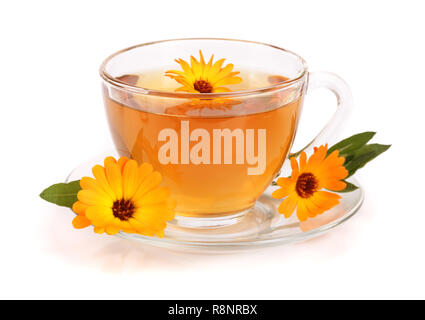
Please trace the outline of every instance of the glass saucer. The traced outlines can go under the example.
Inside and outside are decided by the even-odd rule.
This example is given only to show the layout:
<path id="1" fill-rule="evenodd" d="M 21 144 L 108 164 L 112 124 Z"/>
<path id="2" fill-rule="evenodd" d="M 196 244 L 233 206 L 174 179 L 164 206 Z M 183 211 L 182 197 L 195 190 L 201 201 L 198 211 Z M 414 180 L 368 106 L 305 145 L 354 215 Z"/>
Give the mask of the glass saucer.
<path id="1" fill-rule="evenodd" d="M 196 226 L 186 224 L 184 218 L 180 217 L 169 222 L 163 238 L 145 236 L 120 232 L 118 236 L 152 245 L 170 248 L 191 249 L 206 251 L 220 251 L 252 249 L 262 247 L 303 241 L 321 235 L 346 221 L 354 215 L 362 205 L 364 194 L 363 190 L 356 179 L 352 177 L 347 180 L 360 188 L 349 193 L 340 193 L 341 197 L 339 204 L 330 210 L 316 217 L 303 222 L 298 221 L 295 212 L 290 218 L 286 219 L 276 210 L 282 200 L 272 199 L 271 194 L 277 187 L 269 187 L 257 202 L 253 208 L 241 215 L 234 217 L 231 223 L 221 224 L 219 218 L 215 227 L 211 227 L 210 220 L 208 227 L 203 227 L 201 223 Z M 80 179 L 84 176 L 92 176 L 91 169 L 95 164 L 102 164 L 106 153 L 82 164 L 73 170 L 67 178 L 66 182 Z M 111 152 L 106 155 L 117 156 L 115 152 Z"/>

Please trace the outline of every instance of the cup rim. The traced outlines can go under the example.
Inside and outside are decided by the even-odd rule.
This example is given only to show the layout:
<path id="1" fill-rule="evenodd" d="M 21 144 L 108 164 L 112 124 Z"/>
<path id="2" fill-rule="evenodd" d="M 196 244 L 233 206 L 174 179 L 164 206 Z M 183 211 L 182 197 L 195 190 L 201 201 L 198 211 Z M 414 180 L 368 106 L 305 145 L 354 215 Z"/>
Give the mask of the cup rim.
<path id="1" fill-rule="evenodd" d="M 225 98 L 257 94 L 271 92 L 273 92 L 297 82 L 307 74 L 308 69 L 306 61 L 299 55 L 289 50 L 273 45 L 261 42 L 247 40 L 243 40 L 227 38 L 178 38 L 174 39 L 161 40 L 139 44 L 122 49 L 108 56 L 102 63 L 99 69 L 99 74 L 104 81 L 114 86 L 131 92 L 140 94 L 174 98 L 199 99 Z M 296 57 L 302 64 L 303 68 L 297 76 L 277 84 L 267 86 L 254 89 L 231 91 L 232 92 L 209 93 L 174 92 L 140 87 L 123 82 L 106 72 L 106 66 L 111 59 L 123 53 L 137 48 L 166 42 L 185 41 L 187 40 L 214 40 L 238 42 L 255 44 L 269 47 L 283 51 Z"/>

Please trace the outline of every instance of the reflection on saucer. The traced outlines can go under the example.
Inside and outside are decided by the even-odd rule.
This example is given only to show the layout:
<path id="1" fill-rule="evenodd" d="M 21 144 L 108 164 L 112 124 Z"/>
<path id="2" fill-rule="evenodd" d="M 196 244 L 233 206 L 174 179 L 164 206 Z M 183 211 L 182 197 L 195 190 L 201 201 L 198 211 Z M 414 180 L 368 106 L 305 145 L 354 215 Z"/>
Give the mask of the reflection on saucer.
<path id="1" fill-rule="evenodd" d="M 339 205 L 321 215 L 319 215 L 313 218 L 310 218 L 303 222 L 300 222 L 299 226 L 302 231 L 305 232 L 315 229 L 328 224 L 335 220 L 336 220 L 342 217 L 346 214 L 347 214 L 347 210 L 343 207 Z"/>

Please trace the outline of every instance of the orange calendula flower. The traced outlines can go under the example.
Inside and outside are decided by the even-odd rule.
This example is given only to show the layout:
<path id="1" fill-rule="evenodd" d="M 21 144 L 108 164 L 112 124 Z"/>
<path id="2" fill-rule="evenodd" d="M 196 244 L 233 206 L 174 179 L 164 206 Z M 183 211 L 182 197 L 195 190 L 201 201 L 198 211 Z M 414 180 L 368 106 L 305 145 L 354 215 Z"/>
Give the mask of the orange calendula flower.
<path id="1" fill-rule="evenodd" d="M 205 61 L 202 53 L 200 50 L 200 61 L 199 61 L 191 55 L 190 64 L 180 58 L 175 60 L 181 67 L 183 71 L 175 70 L 166 71 L 165 75 L 179 82 L 179 83 L 183 85 L 175 90 L 194 93 L 211 93 L 228 92 L 231 90 L 222 86 L 233 84 L 238 84 L 243 80 L 236 75 L 240 73 L 232 71 L 233 69 L 233 64 L 228 64 L 222 68 L 225 59 L 221 59 L 213 63 L 213 54 L 207 64 Z"/>
<path id="2" fill-rule="evenodd" d="M 346 183 L 341 180 L 347 177 L 348 171 L 343 165 L 345 161 L 345 157 L 339 157 L 339 151 L 335 150 L 327 157 L 327 145 L 315 149 L 314 153 L 308 160 L 305 152 L 300 153 L 299 166 L 297 160 L 293 157 L 291 158 L 292 176 L 287 178 L 278 178 L 277 185 L 281 187 L 273 192 L 272 196 L 277 199 L 286 197 L 279 206 L 278 211 L 283 214 L 286 218 L 290 217 L 296 208 L 298 220 L 303 221 L 316 216 L 330 209 L 339 203 L 340 196 L 334 193 L 321 190 L 326 189 L 334 191 L 338 191 L 342 190 L 346 187 Z"/>
<path id="3" fill-rule="evenodd" d="M 170 198 L 170 192 L 167 188 L 159 186 L 162 179 L 161 174 L 153 169 L 152 164 L 144 163 L 139 166 L 135 160 L 131 160 L 126 157 L 122 157 L 117 161 L 112 156 L 104 159 L 104 167 L 97 165 L 92 168 L 94 178 L 84 177 L 79 181 L 82 189 L 77 193 L 78 201 L 74 203 L 72 210 L 77 214 L 73 221 L 73 227 L 78 228 L 84 228 L 90 225 L 94 225 L 94 232 L 99 233 L 115 234 L 122 230 L 128 233 L 136 233 L 149 236 L 156 235 L 163 238 L 166 222 L 174 218 L 175 201 Z"/>

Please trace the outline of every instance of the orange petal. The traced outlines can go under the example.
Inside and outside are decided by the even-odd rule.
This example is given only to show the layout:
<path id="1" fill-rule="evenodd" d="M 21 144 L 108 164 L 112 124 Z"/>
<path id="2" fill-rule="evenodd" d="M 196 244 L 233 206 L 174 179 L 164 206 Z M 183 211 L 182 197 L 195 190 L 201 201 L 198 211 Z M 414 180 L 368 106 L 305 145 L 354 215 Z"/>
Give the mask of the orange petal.
<path id="1" fill-rule="evenodd" d="M 159 231 L 155 231 L 157 232 L 155 233 L 157 237 L 162 238 L 164 237 L 164 230 L 157 230 Z"/>
<path id="2" fill-rule="evenodd" d="M 289 195 L 293 190 L 293 189 L 283 187 L 276 190 L 272 193 L 272 197 L 276 199 L 280 199 Z"/>
<path id="3" fill-rule="evenodd" d="M 140 182 L 139 178 L 138 169 L 139 169 L 136 161 L 134 160 L 129 160 L 125 165 L 123 171 L 123 195 L 124 199 L 130 199 L 134 194 L 137 190 L 138 185 L 139 187 Z"/>
<path id="4" fill-rule="evenodd" d="M 173 219 L 174 215 L 174 208 L 170 208 L 169 204 L 167 202 L 169 201 L 165 201 L 157 204 L 145 205 L 137 209 L 134 215 L 134 219 L 135 218 L 138 220 L 143 221 L 144 217 L 148 216 L 154 220 L 166 220 L 168 221 Z"/>
<path id="5" fill-rule="evenodd" d="M 163 219 L 159 220 L 158 218 L 158 214 L 153 214 L 147 213 L 143 214 L 139 212 L 138 212 L 134 215 L 134 219 L 130 219 L 130 223 L 140 232 L 144 233 L 149 232 L 154 233 L 159 230 L 166 228 L 166 223 Z M 134 221 L 134 220 L 138 222 L 141 225 L 137 228 Z M 140 226 L 144 226 L 141 230 Z"/>
<path id="6" fill-rule="evenodd" d="M 95 226 L 93 230 L 95 233 L 102 234 L 105 232 L 105 228 L 103 227 L 97 227 Z"/>
<path id="7" fill-rule="evenodd" d="M 319 167 L 315 168 L 315 171 L 317 175 L 335 176 L 337 176 L 336 170 L 338 173 L 343 175 L 348 173 L 342 164 L 346 161 L 344 157 L 339 157 L 339 152 L 340 151 L 336 150 L 335 151 L 331 153 L 328 157 L 326 157 L 320 165 Z M 344 175 L 343 177 L 339 179 L 345 178 L 345 176 Z"/>
<path id="8" fill-rule="evenodd" d="M 319 181 L 324 182 L 322 183 L 328 182 L 334 180 L 341 180 L 347 177 L 348 175 L 348 171 L 345 167 L 341 166 L 339 167 L 323 168 L 322 170 L 318 171 L 314 171 L 314 174 L 318 177 Z"/>
<path id="9" fill-rule="evenodd" d="M 314 170 L 316 166 L 320 165 L 323 160 L 325 159 L 327 151 L 327 145 L 323 146 L 323 145 L 318 148 L 315 148 L 315 151 L 313 155 L 309 158 L 306 168 L 306 170 L 310 170 L 308 171 Z"/>
<path id="10" fill-rule="evenodd" d="M 312 218 L 324 212 L 324 209 L 320 207 L 317 206 L 314 202 L 309 199 L 306 199 L 303 201 L 307 212 L 308 217 Z"/>
<path id="11" fill-rule="evenodd" d="M 233 77 L 227 77 L 220 80 L 215 83 L 214 85 L 218 87 L 221 86 L 234 84 L 238 84 L 242 82 L 242 78 L 235 76 L 231 76 Z"/>
<path id="12" fill-rule="evenodd" d="M 308 199 L 310 200 L 318 207 L 319 207 L 325 211 L 330 209 L 339 203 L 339 199 L 342 197 L 338 195 L 337 194 L 325 191 L 318 191 L 310 198 Z"/>
<path id="13" fill-rule="evenodd" d="M 106 225 L 105 230 L 108 235 L 113 235 L 117 234 L 120 230 L 120 229 L 114 226 L 107 226 Z"/>
<path id="14" fill-rule="evenodd" d="M 111 187 L 110 186 L 108 181 L 106 177 L 105 170 L 102 166 L 98 165 L 97 165 L 92 168 L 92 170 L 93 174 L 96 180 L 103 189 L 111 198 L 114 202 L 116 199 L 116 197 Z"/>
<path id="15" fill-rule="evenodd" d="M 143 224 L 137 220 L 135 219 L 130 219 L 129 222 L 134 229 L 139 233 L 148 235 L 149 233 L 149 229 Z M 153 232 L 151 232 L 150 235 L 153 235 Z"/>
<path id="16" fill-rule="evenodd" d="M 297 159 L 296 161 L 295 157 L 291 157 L 290 159 L 292 171 L 291 177 L 292 179 L 296 179 L 298 177 L 299 173 L 299 169 Z"/>
<path id="17" fill-rule="evenodd" d="M 213 92 L 216 93 L 226 92 L 230 92 L 231 90 L 225 87 L 217 87 L 213 89 Z"/>
<path id="18" fill-rule="evenodd" d="M 109 197 L 108 193 L 106 193 L 100 184 L 94 179 L 90 177 L 82 177 L 81 181 L 80 179 L 80 184 L 82 188 L 82 189 L 91 190 L 92 190 L 104 196 L 105 197 Z"/>
<path id="19" fill-rule="evenodd" d="M 104 195 L 92 190 L 80 190 L 77 195 L 78 200 L 89 206 L 98 205 L 104 206 L 107 207 L 112 207 L 113 201 L 108 197 Z"/>
<path id="20" fill-rule="evenodd" d="M 323 188 L 325 188 L 329 190 L 338 191 L 342 190 L 346 188 L 346 183 L 342 181 L 338 180 L 330 180 L 332 181 L 328 181 L 324 183 L 323 184 Z"/>
<path id="21" fill-rule="evenodd" d="M 76 214 L 81 215 L 85 215 L 85 211 L 88 206 L 80 201 L 77 201 L 73 204 L 72 209 Z"/>
<path id="22" fill-rule="evenodd" d="M 325 158 L 326 162 L 337 162 L 338 165 L 342 165 L 344 163 L 345 159 L 345 157 L 339 157 L 339 150 L 335 150 Z"/>
<path id="23" fill-rule="evenodd" d="M 294 185 L 295 182 L 296 181 L 291 178 L 279 177 L 276 182 L 277 184 L 278 185 L 282 187 L 290 187 Z"/>
<path id="24" fill-rule="evenodd" d="M 166 201 L 167 208 L 171 210 L 174 210 L 176 207 L 177 203 L 175 199 L 170 198 L 169 197 Z"/>
<path id="25" fill-rule="evenodd" d="M 197 77 L 197 78 L 202 76 L 202 69 L 200 63 L 192 56 L 191 55 L 190 60 L 191 66 L 193 74 Z"/>
<path id="26" fill-rule="evenodd" d="M 108 225 L 114 226 L 120 229 L 120 230 L 127 229 L 125 230 L 132 229 L 132 227 L 128 221 L 124 221 L 117 218 L 114 218 L 110 224 Z"/>
<path id="27" fill-rule="evenodd" d="M 174 90 L 177 92 L 181 91 L 183 92 L 187 92 L 198 93 L 198 91 L 194 90 L 192 86 L 185 86 L 187 85 L 180 87 Z"/>
<path id="28" fill-rule="evenodd" d="M 166 200 L 170 195 L 170 190 L 166 187 L 160 187 L 150 191 L 142 197 L 137 201 L 135 201 L 136 208 L 137 207 L 141 207 L 145 205 L 154 204 L 162 202 Z"/>
<path id="29" fill-rule="evenodd" d="M 123 232 L 128 233 L 136 233 L 137 231 L 133 228 L 129 229 L 122 229 Z"/>
<path id="30" fill-rule="evenodd" d="M 86 217 L 91 220 L 94 221 L 98 221 L 100 220 L 105 222 L 106 223 L 114 218 L 113 217 L 112 209 L 102 206 L 91 206 L 86 209 Z"/>
<path id="31" fill-rule="evenodd" d="M 306 167 L 307 161 L 307 157 L 305 152 L 303 152 L 305 151 L 301 152 L 299 160 L 300 164 L 300 171 L 303 172 Z"/>
<path id="32" fill-rule="evenodd" d="M 139 167 L 139 177 L 141 182 L 145 180 L 148 175 L 153 172 L 153 166 L 149 163 L 142 163 Z"/>
<path id="33" fill-rule="evenodd" d="M 148 192 L 153 189 L 157 187 L 161 183 L 162 179 L 162 177 L 160 173 L 156 171 L 154 171 L 145 178 L 145 179 L 138 188 L 138 189 L 134 195 L 133 195 L 132 199 L 136 202 Z"/>
<path id="34" fill-rule="evenodd" d="M 72 223 L 74 228 L 79 229 L 85 228 L 91 225 L 91 221 L 86 218 L 86 217 L 81 215 L 77 215 L 73 220 Z"/>
<path id="35" fill-rule="evenodd" d="M 210 70 L 210 74 L 214 77 L 220 70 L 225 60 L 226 59 L 221 59 L 217 61 L 213 64 L 213 65 Z"/>
<path id="36" fill-rule="evenodd" d="M 304 221 L 307 220 L 308 216 L 308 212 L 306 207 L 304 201 L 298 201 L 297 208 L 297 216 L 300 221 Z"/>
<path id="37" fill-rule="evenodd" d="M 117 162 L 117 164 L 121 173 L 123 173 L 124 167 L 127 162 L 128 160 L 129 162 L 129 158 L 124 156 L 122 158 L 121 156 Z"/>
<path id="38" fill-rule="evenodd" d="M 190 77 L 191 81 L 194 77 L 194 75 L 190 66 L 187 62 L 181 59 L 177 59 L 179 60 L 175 60 L 179 63 L 183 70 L 186 76 Z"/>
<path id="39" fill-rule="evenodd" d="M 219 88 L 214 88 L 213 92 L 215 93 L 226 92 L 230 92 L 231 90 L 225 87 L 217 87 Z"/>
<path id="40" fill-rule="evenodd" d="M 214 54 L 212 54 L 209 61 L 207 65 L 209 68 L 207 69 L 210 69 L 211 68 L 213 64 Z"/>
<path id="41" fill-rule="evenodd" d="M 109 156 L 105 158 L 104 160 L 104 164 L 106 167 L 106 163 L 117 163 L 116 159 L 114 157 L 110 156 Z"/>
<path id="42" fill-rule="evenodd" d="M 121 172 L 114 158 L 110 157 L 109 157 L 105 159 L 105 170 L 107 179 L 111 188 L 115 195 L 117 199 L 121 199 L 122 197 L 122 179 Z"/>
<path id="43" fill-rule="evenodd" d="M 212 82 L 213 86 L 218 86 L 223 85 L 222 81 L 226 79 L 232 79 L 227 77 L 229 76 L 229 75 L 233 69 L 233 64 L 228 64 L 215 75 L 213 75 L 210 79 Z"/>
<path id="44" fill-rule="evenodd" d="M 199 50 L 200 58 L 200 63 L 203 65 L 205 65 L 205 61 L 201 50 Z"/>
<path id="45" fill-rule="evenodd" d="M 297 204 L 298 200 L 297 197 L 293 192 L 289 197 L 282 201 L 283 202 L 279 205 L 278 210 L 280 213 L 284 214 L 285 218 L 289 218 L 292 214 L 297 206 Z"/>

